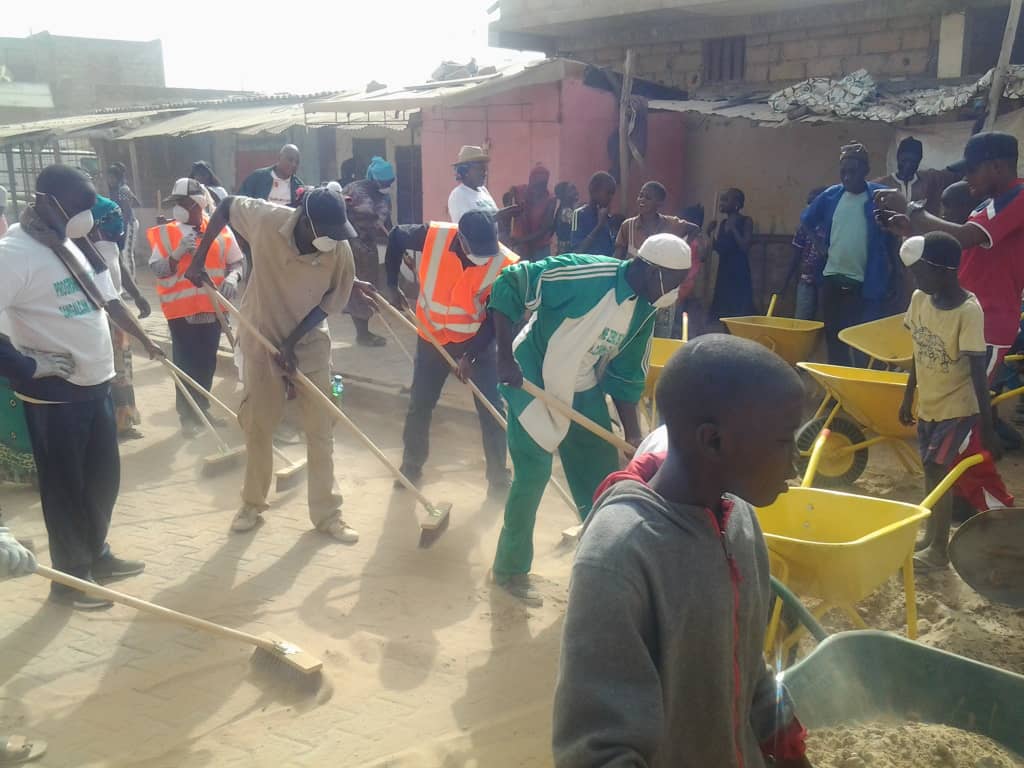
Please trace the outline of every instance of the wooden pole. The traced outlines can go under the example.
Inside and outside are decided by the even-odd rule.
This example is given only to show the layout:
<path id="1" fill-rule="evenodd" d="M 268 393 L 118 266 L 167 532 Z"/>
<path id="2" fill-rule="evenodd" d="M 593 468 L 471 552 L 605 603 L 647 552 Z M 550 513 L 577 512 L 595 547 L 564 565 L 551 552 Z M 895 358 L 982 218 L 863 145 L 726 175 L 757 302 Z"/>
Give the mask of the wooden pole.
<path id="1" fill-rule="evenodd" d="M 999 104 L 1003 94 L 1007 72 L 1021 14 L 1023 0 L 1011 0 L 1008 16 L 997 64 L 993 72 L 987 112 L 983 126 L 984 131 L 992 130 L 998 113 Z"/>
<path id="2" fill-rule="evenodd" d="M 629 209 L 630 196 L 629 183 L 629 175 L 630 155 L 628 147 L 629 115 L 629 104 L 633 81 L 634 52 L 631 47 L 626 50 L 622 83 L 620 91 L 619 120 L 619 144 L 618 148 L 619 178 L 620 206 L 622 215 L 626 215 Z"/>

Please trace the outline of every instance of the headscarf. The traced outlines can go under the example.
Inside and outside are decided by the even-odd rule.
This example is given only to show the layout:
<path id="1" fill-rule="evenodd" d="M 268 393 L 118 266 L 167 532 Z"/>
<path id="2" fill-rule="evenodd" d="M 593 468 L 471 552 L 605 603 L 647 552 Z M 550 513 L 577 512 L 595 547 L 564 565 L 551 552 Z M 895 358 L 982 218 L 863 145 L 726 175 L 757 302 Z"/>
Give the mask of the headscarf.
<path id="1" fill-rule="evenodd" d="M 840 161 L 850 158 L 858 159 L 869 164 L 869 157 L 867 149 L 862 143 L 856 142 L 842 146 L 840 152 Z"/>
<path id="2" fill-rule="evenodd" d="M 395 180 L 395 173 L 393 165 L 380 156 L 374 156 L 371 160 L 366 173 L 366 179 L 379 182 L 390 182 Z"/>
<path id="3" fill-rule="evenodd" d="M 117 240 L 124 234 L 125 228 L 123 216 L 119 205 L 108 198 L 97 195 L 96 202 L 91 210 L 96 227 L 100 233 L 108 239 Z"/>
<path id="4" fill-rule="evenodd" d="M 923 158 L 923 146 L 922 142 L 913 137 L 905 137 L 898 145 L 897 154 L 904 153 L 912 153 L 918 158 Z"/>

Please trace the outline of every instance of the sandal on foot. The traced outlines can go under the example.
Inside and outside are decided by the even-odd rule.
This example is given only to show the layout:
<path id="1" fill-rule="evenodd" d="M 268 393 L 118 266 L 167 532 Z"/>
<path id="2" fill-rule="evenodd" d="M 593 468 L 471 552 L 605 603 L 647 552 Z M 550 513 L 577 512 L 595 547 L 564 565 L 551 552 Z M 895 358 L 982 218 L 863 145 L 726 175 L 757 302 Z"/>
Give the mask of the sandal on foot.
<path id="1" fill-rule="evenodd" d="M 12 735 L 7 738 L 5 743 L 0 744 L 0 766 L 9 766 L 33 761 L 41 757 L 47 751 L 47 742 L 39 740 L 29 741 L 24 736 Z"/>

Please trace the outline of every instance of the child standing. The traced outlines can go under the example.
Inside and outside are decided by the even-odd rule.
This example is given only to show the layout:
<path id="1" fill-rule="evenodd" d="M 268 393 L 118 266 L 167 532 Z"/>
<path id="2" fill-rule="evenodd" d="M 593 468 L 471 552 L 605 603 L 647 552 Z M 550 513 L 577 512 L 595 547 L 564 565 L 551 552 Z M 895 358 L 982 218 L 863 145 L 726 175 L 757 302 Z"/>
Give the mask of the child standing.
<path id="1" fill-rule="evenodd" d="M 907 388 L 899 413 L 900 422 L 910 426 L 915 421 L 912 411 L 915 389 L 918 395 L 917 418 L 919 445 L 928 492 L 935 488 L 961 457 L 987 449 L 996 461 L 1003 450 L 994 429 L 987 384 L 984 314 L 976 296 L 962 288 L 958 279 L 961 251 L 960 243 L 947 233 L 935 232 L 907 239 L 900 250 L 900 257 L 918 282 L 904 320 L 912 336 L 914 353 Z M 948 541 L 952 515 L 952 500 L 947 496 L 936 504 L 914 562 L 926 570 L 948 566 Z M 993 467 L 985 487 L 977 488 L 972 503 L 979 508 L 1002 506 L 1009 497 Z"/>
<path id="2" fill-rule="evenodd" d="M 794 715 L 787 695 L 761 657 L 770 600 L 768 554 L 752 505 L 769 505 L 786 489 L 804 396 L 800 379 L 783 361 L 758 343 L 713 333 L 690 342 L 666 364 L 655 393 L 668 437 L 664 461 L 649 482 L 624 478 L 610 487 L 589 517 L 573 569 L 554 707 L 553 755 L 558 768 L 641 765 L 653 768 L 757 768 L 770 756 L 776 766 L 807 766 L 803 748 L 805 731 Z"/>

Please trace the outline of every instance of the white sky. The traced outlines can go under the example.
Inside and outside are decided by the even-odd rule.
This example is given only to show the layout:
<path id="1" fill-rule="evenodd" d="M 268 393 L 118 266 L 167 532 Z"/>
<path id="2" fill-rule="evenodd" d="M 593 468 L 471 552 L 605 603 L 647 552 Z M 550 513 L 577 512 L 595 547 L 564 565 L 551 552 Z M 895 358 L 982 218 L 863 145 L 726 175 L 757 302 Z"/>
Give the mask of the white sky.
<path id="1" fill-rule="evenodd" d="M 474 55 L 481 64 L 497 64 L 531 55 L 487 47 L 487 9 L 494 0 L 442 0 L 438 3 L 404 0 L 312 0 L 285 2 L 254 0 L 149 3 L 144 0 L 103 5 L 59 0 L 38 3 L 18 0 L 4 13 L 3 36 L 22 36 L 46 30 L 54 34 L 136 40 L 162 39 L 167 86 L 304 93 L 362 87 L 373 78 L 392 87 L 423 82 L 443 59 L 467 61 Z"/>

